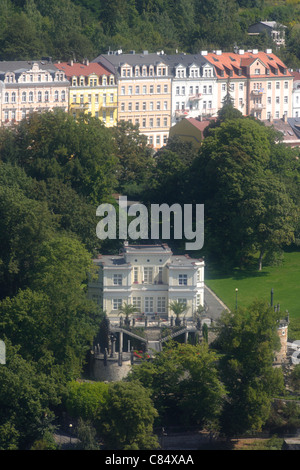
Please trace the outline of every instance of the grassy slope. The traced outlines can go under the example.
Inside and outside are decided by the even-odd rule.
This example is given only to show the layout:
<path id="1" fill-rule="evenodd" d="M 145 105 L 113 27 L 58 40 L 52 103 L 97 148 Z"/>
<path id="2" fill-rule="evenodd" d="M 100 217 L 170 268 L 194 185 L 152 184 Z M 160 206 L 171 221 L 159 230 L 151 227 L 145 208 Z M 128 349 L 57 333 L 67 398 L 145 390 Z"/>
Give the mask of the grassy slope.
<path id="1" fill-rule="evenodd" d="M 286 252 L 284 256 L 284 260 L 282 264 L 278 266 L 265 266 L 261 272 L 256 271 L 234 270 L 231 274 L 224 275 L 214 272 L 210 272 L 209 267 L 206 272 L 206 283 L 222 300 L 227 305 L 229 309 L 235 309 L 236 295 L 235 289 L 238 288 L 238 306 L 248 307 L 254 299 L 263 299 L 270 302 L 271 298 L 271 290 L 273 287 L 274 295 L 274 305 L 279 303 L 281 312 L 288 310 L 290 314 L 290 318 L 300 319 L 300 251 L 296 252 Z"/>

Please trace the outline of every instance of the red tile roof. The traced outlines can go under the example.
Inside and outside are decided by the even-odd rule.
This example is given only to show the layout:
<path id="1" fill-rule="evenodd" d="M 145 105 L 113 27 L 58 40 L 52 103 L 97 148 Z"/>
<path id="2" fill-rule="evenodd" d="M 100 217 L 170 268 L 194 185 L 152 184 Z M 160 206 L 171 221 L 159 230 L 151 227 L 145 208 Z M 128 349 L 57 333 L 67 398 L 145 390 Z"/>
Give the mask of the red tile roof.
<path id="1" fill-rule="evenodd" d="M 75 62 L 72 66 L 67 62 L 60 63 L 54 63 L 55 67 L 65 72 L 67 78 L 74 76 L 88 76 L 93 73 L 99 76 L 106 75 L 108 76 L 112 74 L 105 68 L 101 65 L 97 63 L 90 63 L 87 65 Z"/>
<path id="2" fill-rule="evenodd" d="M 203 132 L 206 127 L 210 124 L 211 120 L 215 120 L 215 118 L 207 119 L 203 119 L 205 120 L 200 121 L 197 119 L 191 117 L 189 118 L 185 118 L 187 121 L 195 127 L 202 132 Z"/>
<path id="3" fill-rule="evenodd" d="M 292 77 L 293 75 L 294 81 L 296 81 L 300 80 L 300 72 L 294 71 L 295 72 L 291 72 Z"/>
<path id="4" fill-rule="evenodd" d="M 254 61 L 259 60 L 267 70 L 268 68 L 270 72 L 269 74 L 260 74 L 259 77 L 292 77 L 286 66 L 276 55 L 271 52 L 264 52 L 260 51 L 256 53 L 251 51 L 240 54 L 237 53 L 223 52 L 219 54 L 213 53 L 209 53 L 204 57 L 215 67 L 216 73 L 218 78 L 229 78 L 229 71 L 232 71 L 231 78 L 249 77 L 249 73 L 248 68 Z M 224 76 L 222 76 L 220 71 L 224 70 Z M 276 68 L 278 73 L 274 73 Z"/>

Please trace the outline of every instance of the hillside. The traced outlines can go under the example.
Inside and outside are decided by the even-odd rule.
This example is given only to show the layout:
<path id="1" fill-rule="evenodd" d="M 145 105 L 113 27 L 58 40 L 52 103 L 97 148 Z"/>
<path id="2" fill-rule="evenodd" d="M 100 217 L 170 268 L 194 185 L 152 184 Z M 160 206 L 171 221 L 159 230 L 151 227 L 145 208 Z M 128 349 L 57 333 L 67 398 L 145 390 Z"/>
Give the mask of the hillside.
<path id="1" fill-rule="evenodd" d="M 2 0 L 0 4 L 0 47 L 2 60 L 34 59 L 49 56 L 56 60 L 68 60 L 72 58 L 79 61 L 86 57 L 90 59 L 101 53 L 111 50 L 121 49 L 125 52 L 132 50 L 147 50 L 152 51 L 163 50 L 168 53 L 178 51 L 196 52 L 218 48 L 229 50 L 234 47 L 262 49 L 273 46 L 266 35 L 259 37 L 248 36 L 247 30 L 250 25 L 259 20 L 275 20 L 287 26 L 287 45 L 279 53 L 290 67 L 300 67 L 300 5 L 298 0 L 288 0 L 284 2 L 273 2 L 261 0 L 178 0 L 174 1 L 164 0 L 110 0 L 46 0 Z"/>

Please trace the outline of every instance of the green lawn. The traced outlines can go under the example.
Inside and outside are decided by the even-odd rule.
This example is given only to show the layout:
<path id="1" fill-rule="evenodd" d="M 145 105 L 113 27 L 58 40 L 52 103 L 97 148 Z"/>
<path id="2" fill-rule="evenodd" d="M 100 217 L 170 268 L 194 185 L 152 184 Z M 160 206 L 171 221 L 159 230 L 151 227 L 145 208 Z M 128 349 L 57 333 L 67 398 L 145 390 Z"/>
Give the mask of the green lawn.
<path id="1" fill-rule="evenodd" d="M 248 307 L 255 299 L 263 299 L 270 303 L 271 299 L 271 289 L 273 288 L 273 297 L 274 305 L 280 303 L 280 310 L 283 314 L 288 309 L 291 319 L 300 319 L 300 250 L 292 252 L 285 252 L 283 262 L 278 266 L 265 266 L 261 272 L 250 270 L 249 271 L 236 269 L 232 273 L 224 275 L 215 271 L 211 271 L 208 266 L 206 272 L 206 285 L 213 290 L 228 307 L 229 309 L 234 310 L 236 303 L 236 288 L 238 289 L 237 298 L 238 306 Z"/>

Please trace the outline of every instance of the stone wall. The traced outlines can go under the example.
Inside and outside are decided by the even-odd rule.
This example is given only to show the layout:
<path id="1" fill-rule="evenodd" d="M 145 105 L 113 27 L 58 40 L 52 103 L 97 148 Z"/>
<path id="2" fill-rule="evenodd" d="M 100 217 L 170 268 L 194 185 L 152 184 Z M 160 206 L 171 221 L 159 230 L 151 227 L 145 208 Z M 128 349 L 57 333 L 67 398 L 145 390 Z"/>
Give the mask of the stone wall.
<path id="1" fill-rule="evenodd" d="M 103 358 L 93 357 L 91 363 L 91 373 L 94 379 L 100 381 L 104 381 L 111 382 L 120 381 L 127 376 L 131 369 L 131 360 L 126 358 L 122 360 L 122 365 L 119 365 L 119 361 L 118 358 L 107 358 L 105 362 Z"/>

